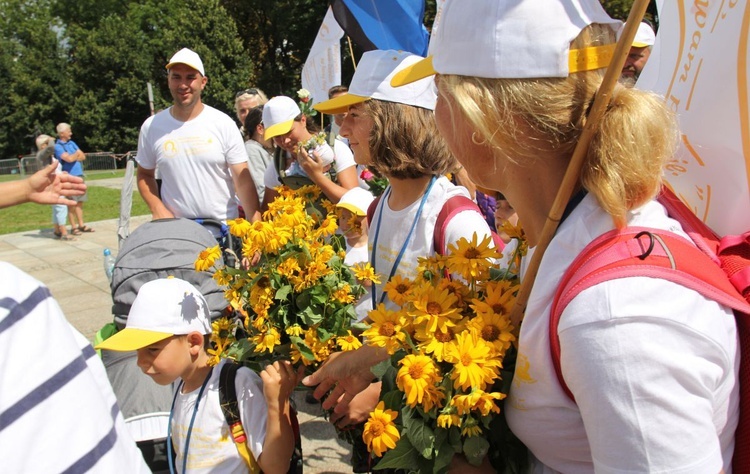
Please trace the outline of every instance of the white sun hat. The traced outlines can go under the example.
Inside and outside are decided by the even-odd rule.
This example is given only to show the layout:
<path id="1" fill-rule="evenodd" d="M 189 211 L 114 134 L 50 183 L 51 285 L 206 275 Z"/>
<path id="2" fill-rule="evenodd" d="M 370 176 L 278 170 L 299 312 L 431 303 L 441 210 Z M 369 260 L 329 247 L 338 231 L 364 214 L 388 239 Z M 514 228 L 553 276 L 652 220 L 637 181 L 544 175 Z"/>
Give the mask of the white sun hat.
<path id="1" fill-rule="evenodd" d="M 174 54 L 166 66 L 168 70 L 176 64 L 184 64 L 196 70 L 201 73 L 201 75 L 205 76 L 203 63 L 199 55 L 195 52 L 187 48 L 183 48 Z"/>
<path id="2" fill-rule="evenodd" d="M 374 200 L 374 197 L 372 193 L 360 187 L 354 187 L 343 194 L 336 206 L 347 210 L 358 216 L 363 216 L 367 215 L 367 209 Z"/>
<path id="3" fill-rule="evenodd" d="M 636 34 L 631 46 L 640 48 L 653 46 L 655 43 L 655 34 L 649 23 L 641 22 L 638 27 Z M 618 40 L 622 31 L 622 27 L 618 32 Z"/>
<path id="4" fill-rule="evenodd" d="M 609 17 L 598 0 L 524 0 L 520 1 L 476 0 L 469 2 L 458 0 L 446 0 L 436 17 L 431 37 L 428 58 L 396 75 L 392 84 L 398 86 L 436 73 L 489 78 L 527 78 L 566 77 L 572 72 L 602 68 L 608 66 L 614 51 L 614 45 L 592 47 L 579 50 L 570 50 L 570 42 L 590 23 L 611 24 L 616 32 L 621 22 Z"/>
<path id="5" fill-rule="evenodd" d="M 177 278 L 169 277 L 148 282 L 141 286 L 130 310 L 125 328 L 96 346 L 96 348 L 117 351 L 132 351 L 146 347 L 175 335 L 185 335 L 196 331 L 204 335 L 211 334 L 212 331 L 207 303 L 202 294 L 192 284 Z"/>
<path id="6" fill-rule="evenodd" d="M 285 96 L 277 96 L 272 98 L 264 105 L 262 115 L 262 122 L 265 129 L 263 138 L 268 139 L 288 133 L 291 129 L 295 118 L 302 113 L 297 103 L 289 97 Z"/>
<path id="7" fill-rule="evenodd" d="M 349 106 L 369 100 L 374 99 L 414 106 L 427 109 L 434 110 L 437 99 L 436 91 L 433 78 L 427 78 L 411 83 L 408 87 L 394 88 L 391 84 L 392 77 L 399 71 L 424 59 L 420 56 L 407 52 L 391 50 L 373 50 L 363 54 L 358 64 L 347 93 L 326 101 L 317 104 L 313 107 L 322 113 L 333 114 L 346 112 Z"/>

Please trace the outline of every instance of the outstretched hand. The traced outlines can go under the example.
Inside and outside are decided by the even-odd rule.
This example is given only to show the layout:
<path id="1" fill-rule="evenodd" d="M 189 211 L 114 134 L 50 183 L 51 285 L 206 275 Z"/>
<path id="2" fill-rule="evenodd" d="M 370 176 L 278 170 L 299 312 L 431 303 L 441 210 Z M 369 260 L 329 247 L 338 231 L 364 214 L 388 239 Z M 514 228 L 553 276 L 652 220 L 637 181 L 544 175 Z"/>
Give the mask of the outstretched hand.
<path id="1" fill-rule="evenodd" d="M 331 392 L 323 402 L 323 409 L 332 409 L 339 403 L 349 403 L 359 393 L 368 387 L 373 381 L 374 377 L 370 369 L 374 365 L 388 357 L 387 352 L 368 346 L 364 346 L 354 351 L 339 352 L 332 354 L 326 362 L 315 372 L 302 380 L 303 385 L 310 386 L 317 386 L 313 393 L 317 399 L 321 399 L 326 393 Z"/>
<path id="2" fill-rule="evenodd" d="M 65 198 L 67 197 L 85 194 L 86 186 L 81 178 L 66 173 L 56 174 L 57 164 L 57 160 L 51 164 L 38 171 L 27 179 L 30 190 L 28 196 L 28 200 L 39 204 L 53 204 L 76 205 L 75 201 Z"/>

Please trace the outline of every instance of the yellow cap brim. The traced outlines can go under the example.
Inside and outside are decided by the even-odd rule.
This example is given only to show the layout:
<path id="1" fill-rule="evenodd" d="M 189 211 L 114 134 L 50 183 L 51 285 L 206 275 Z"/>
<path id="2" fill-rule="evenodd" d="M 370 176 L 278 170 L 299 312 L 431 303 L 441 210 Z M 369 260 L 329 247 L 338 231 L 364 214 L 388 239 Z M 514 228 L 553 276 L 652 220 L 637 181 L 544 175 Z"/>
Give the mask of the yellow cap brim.
<path id="1" fill-rule="evenodd" d="M 134 351 L 148 346 L 173 336 L 173 334 L 132 328 L 126 328 L 97 345 L 95 349 L 100 350 L 100 349 L 116 351 Z"/>
<path id="2" fill-rule="evenodd" d="M 347 112 L 350 106 L 364 102 L 370 99 L 369 97 L 365 97 L 347 93 L 328 100 L 321 102 L 313 106 L 314 109 L 322 113 L 329 114 L 338 114 Z"/>
<path id="3" fill-rule="evenodd" d="M 419 80 L 436 74 L 437 73 L 434 68 L 432 56 L 428 56 L 427 58 L 423 59 L 400 71 L 393 76 L 391 80 L 391 87 L 397 87 L 409 84 Z"/>
<path id="4" fill-rule="evenodd" d="M 650 46 L 649 44 L 640 42 L 633 42 L 632 45 L 632 47 L 642 48 Z"/>
<path id="5" fill-rule="evenodd" d="M 337 203 L 336 205 L 337 207 L 345 209 L 358 216 L 365 216 L 366 212 L 349 203 Z"/>
<path id="6" fill-rule="evenodd" d="M 292 119 L 287 121 L 278 123 L 266 128 L 264 132 L 264 139 L 270 139 L 277 136 L 286 134 L 291 130 L 294 120 Z"/>

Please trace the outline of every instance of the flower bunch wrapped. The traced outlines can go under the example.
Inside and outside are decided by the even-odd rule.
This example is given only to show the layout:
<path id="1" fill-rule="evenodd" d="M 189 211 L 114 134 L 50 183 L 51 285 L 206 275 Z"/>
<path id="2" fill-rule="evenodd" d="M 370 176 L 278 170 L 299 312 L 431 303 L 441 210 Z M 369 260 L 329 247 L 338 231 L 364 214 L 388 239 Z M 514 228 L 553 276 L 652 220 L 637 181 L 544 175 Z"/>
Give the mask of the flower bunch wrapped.
<path id="1" fill-rule="evenodd" d="M 362 345 L 351 333 L 352 323 L 356 318 L 353 304 L 365 291 L 356 281 L 354 272 L 373 272 L 365 266 L 356 270 L 344 264 L 344 252 L 335 234 L 337 222 L 333 205 L 326 201 L 328 213 L 319 213 L 309 204 L 318 200 L 320 191 L 316 186 L 307 186 L 294 190 L 282 186 L 277 188 L 279 195 L 270 205 L 262 221 L 251 223 L 242 219 L 230 220 L 229 227 L 231 234 L 243 240 L 243 256 L 255 261 L 248 269 L 218 268 L 213 276 L 225 289 L 225 297 L 238 318 L 214 321 L 211 355 L 213 364 L 223 357 L 232 358 L 254 368 L 261 368 L 268 361 L 285 358 L 312 368 L 325 361 L 333 351 L 352 350 Z M 207 249 L 196 262 L 196 268 L 210 268 L 212 249 Z"/>
<path id="2" fill-rule="evenodd" d="M 313 135 L 307 140 L 303 142 L 299 142 L 295 147 L 295 152 L 299 152 L 299 149 L 303 148 L 310 154 L 319 146 L 326 143 L 327 137 L 326 132 L 320 132 Z"/>
<path id="3" fill-rule="evenodd" d="M 297 95 L 299 99 L 299 106 L 301 110 L 305 115 L 309 117 L 313 117 L 317 115 L 317 111 L 312 107 L 312 97 L 310 92 L 306 89 L 302 88 L 297 91 Z"/>
<path id="4" fill-rule="evenodd" d="M 382 194 L 389 184 L 388 179 L 377 175 L 370 170 L 365 167 L 360 174 L 360 178 L 368 185 L 370 191 L 374 196 L 378 196 Z"/>
<path id="5" fill-rule="evenodd" d="M 417 279 L 411 280 L 396 276 L 385 284 L 384 291 L 399 308 L 391 309 L 381 304 L 370 313 L 371 324 L 363 334 L 367 344 L 386 349 L 392 357 L 372 370 L 382 379 L 380 402 L 365 424 L 363 438 L 372 456 L 378 459 L 377 469 L 391 468 L 430 473 L 446 472 L 456 455 L 463 455 L 471 464 L 479 465 L 487 455 L 498 472 L 520 472 L 526 461 L 526 450 L 507 428 L 501 409 L 502 401 L 507 395 L 514 368 L 516 349 L 514 345 L 516 328 L 512 327 L 509 317 L 518 289 L 517 268 L 490 269 L 499 255 L 491 246 L 490 236 L 479 243 L 475 233 L 473 240 L 462 239 L 450 247 L 447 255 L 421 259 Z M 517 245 L 516 253 L 525 251 L 525 245 Z"/>

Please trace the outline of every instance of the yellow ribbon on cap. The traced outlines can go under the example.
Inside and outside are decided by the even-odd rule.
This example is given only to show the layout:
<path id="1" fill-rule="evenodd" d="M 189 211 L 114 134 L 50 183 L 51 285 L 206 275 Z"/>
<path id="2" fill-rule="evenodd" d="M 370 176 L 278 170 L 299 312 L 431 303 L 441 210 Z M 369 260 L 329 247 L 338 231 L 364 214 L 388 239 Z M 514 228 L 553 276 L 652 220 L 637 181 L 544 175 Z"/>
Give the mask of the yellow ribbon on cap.
<path id="1" fill-rule="evenodd" d="M 612 44 L 601 46 L 595 46 L 579 49 L 572 49 L 569 53 L 569 74 L 576 72 L 593 70 L 607 67 L 611 62 L 613 58 L 616 45 Z"/>

